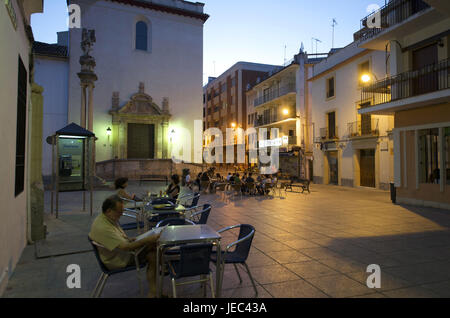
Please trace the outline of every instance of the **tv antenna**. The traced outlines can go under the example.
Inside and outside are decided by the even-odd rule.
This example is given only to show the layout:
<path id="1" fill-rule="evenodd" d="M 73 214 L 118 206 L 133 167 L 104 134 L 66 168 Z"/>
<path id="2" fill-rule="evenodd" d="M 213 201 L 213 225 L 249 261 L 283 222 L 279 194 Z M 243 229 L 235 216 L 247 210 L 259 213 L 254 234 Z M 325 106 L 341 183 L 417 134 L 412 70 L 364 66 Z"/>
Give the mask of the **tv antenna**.
<path id="1" fill-rule="evenodd" d="M 335 18 L 333 18 L 332 23 L 332 48 L 334 48 L 334 34 L 335 26 L 338 25 L 338 24 Z"/>
<path id="2" fill-rule="evenodd" d="M 312 38 L 312 52 L 313 50 L 313 41 L 317 42 L 316 43 L 316 55 L 318 52 L 317 47 L 318 43 L 317 45 L 318 41 L 320 43 L 322 43 L 322 41 L 316 38 Z"/>

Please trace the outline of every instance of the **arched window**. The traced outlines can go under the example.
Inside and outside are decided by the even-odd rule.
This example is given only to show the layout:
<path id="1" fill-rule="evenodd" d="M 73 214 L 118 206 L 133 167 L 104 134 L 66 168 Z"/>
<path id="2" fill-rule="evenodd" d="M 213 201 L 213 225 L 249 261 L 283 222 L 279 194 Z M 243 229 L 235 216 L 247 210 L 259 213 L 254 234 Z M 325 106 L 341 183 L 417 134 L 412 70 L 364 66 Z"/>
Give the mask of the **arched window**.
<path id="1" fill-rule="evenodd" d="M 139 50 L 147 51 L 148 49 L 148 27 L 146 23 L 142 21 L 140 21 L 136 23 L 136 49 Z"/>

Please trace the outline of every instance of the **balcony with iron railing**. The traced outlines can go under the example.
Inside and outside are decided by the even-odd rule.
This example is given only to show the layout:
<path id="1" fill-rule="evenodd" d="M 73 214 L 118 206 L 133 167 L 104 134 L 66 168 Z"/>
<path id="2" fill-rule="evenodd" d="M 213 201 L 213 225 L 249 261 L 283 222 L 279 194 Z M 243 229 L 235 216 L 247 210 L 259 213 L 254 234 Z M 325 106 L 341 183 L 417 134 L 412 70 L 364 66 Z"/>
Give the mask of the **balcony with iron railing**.
<path id="1" fill-rule="evenodd" d="M 367 24 L 367 20 L 374 17 L 374 12 L 361 20 L 361 27 L 359 31 L 354 34 L 354 41 L 360 42 L 360 43 L 370 39 L 383 32 L 387 29 L 401 23 L 417 13 L 421 12 L 431 7 L 427 3 L 421 0 L 392 0 L 377 11 L 381 19 L 381 28 L 376 27 L 370 28 Z"/>
<path id="2" fill-rule="evenodd" d="M 296 87 L 295 83 L 291 83 L 284 86 L 277 88 L 269 90 L 268 92 L 261 96 L 255 99 L 254 100 L 254 107 L 257 107 L 281 97 L 291 93 L 296 93 Z"/>
<path id="3" fill-rule="evenodd" d="M 274 123 L 278 121 L 278 117 L 276 113 L 275 114 L 267 115 L 260 115 L 256 118 L 254 123 L 254 127 L 258 127 L 271 124 Z"/>
<path id="4" fill-rule="evenodd" d="M 336 125 L 335 127 L 331 127 L 331 129 L 328 127 L 320 128 L 320 138 L 322 141 L 325 140 L 337 140 L 338 138 L 337 136 L 338 128 Z"/>
<path id="5" fill-rule="evenodd" d="M 436 92 L 450 88 L 449 73 L 450 67 L 449 58 L 434 64 L 428 65 L 421 69 L 409 71 L 377 81 L 371 84 L 362 87 L 361 92 L 361 103 L 368 101 L 372 102 L 370 107 L 422 95 L 429 93 Z"/>
<path id="6" fill-rule="evenodd" d="M 369 118 L 369 120 L 364 120 L 348 123 L 348 135 L 350 138 L 355 137 L 378 136 L 379 136 L 379 119 L 373 118 Z"/>

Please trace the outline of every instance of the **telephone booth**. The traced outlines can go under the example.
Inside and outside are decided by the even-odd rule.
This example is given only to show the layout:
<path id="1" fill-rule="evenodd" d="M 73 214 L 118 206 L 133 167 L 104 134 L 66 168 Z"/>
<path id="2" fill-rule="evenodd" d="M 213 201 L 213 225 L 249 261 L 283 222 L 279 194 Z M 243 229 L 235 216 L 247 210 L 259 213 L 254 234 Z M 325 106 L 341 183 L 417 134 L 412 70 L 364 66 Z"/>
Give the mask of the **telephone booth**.
<path id="1" fill-rule="evenodd" d="M 94 172 L 95 166 L 94 158 L 95 144 L 95 134 L 73 123 L 55 132 L 55 134 L 47 138 L 47 142 L 52 145 L 52 181 L 51 204 L 51 214 L 56 209 L 56 219 L 59 215 L 59 192 L 82 192 L 82 197 L 83 211 L 86 211 L 86 192 L 90 193 L 90 214 L 92 217 Z"/>

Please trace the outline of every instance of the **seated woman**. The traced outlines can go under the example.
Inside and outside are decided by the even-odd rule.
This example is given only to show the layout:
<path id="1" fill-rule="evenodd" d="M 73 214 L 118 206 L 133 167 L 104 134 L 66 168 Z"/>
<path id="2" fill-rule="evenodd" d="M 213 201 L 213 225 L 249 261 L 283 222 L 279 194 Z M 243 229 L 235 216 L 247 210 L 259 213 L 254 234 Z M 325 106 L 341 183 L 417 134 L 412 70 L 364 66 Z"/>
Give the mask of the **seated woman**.
<path id="1" fill-rule="evenodd" d="M 165 194 L 169 197 L 165 198 L 158 198 L 152 201 L 151 205 L 160 204 L 165 204 L 170 203 L 175 204 L 178 198 L 180 191 L 180 178 L 178 174 L 175 174 L 171 176 L 171 182 L 167 188 L 165 192 Z"/>
<path id="2" fill-rule="evenodd" d="M 174 174 L 171 178 L 171 183 L 168 187 L 166 191 L 166 193 L 171 201 L 176 202 L 176 201 L 178 198 L 180 191 L 180 187 L 179 182 L 180 184 L 180 178 L 178 174 Z"/>
<path id="3" fill-rule="evenodd" d="M 122 177 L 115 180 L 115 188 L 117 191 L 117 195 L 122 198 L 135 201 L 142 201 L 142 199 L 141 199 L 134 194 L 130 194 L 125 190 L 128 185 L 128 178 L 124 177 Z"/>

